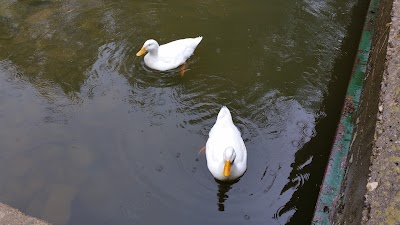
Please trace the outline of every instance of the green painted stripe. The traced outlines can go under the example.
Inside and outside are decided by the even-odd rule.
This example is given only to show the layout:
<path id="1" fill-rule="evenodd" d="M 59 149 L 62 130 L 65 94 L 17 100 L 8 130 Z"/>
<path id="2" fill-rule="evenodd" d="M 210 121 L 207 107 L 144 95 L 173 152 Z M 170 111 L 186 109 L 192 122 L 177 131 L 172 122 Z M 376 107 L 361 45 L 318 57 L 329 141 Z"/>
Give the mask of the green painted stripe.
<path id="1" fill-rule="evenodd" d="M 342 183 L 347 162 L 350 145 L 353 135 L 354 122 L 352 116 L 357 112 L 358 108 L 365 75 L 374 31 L 374 25 L 380 4 L 379 0 L 371 0 L 366 18 L 353 68 L 353 72 L 348 87 L 346 97 L 337 131 L 326 170 L 324 179 L 320 191 L 315 210 L 312 224 L 317 225 L 330 225 L 334 224 L 334 214 L 339 202 L 338 203 Z"/>

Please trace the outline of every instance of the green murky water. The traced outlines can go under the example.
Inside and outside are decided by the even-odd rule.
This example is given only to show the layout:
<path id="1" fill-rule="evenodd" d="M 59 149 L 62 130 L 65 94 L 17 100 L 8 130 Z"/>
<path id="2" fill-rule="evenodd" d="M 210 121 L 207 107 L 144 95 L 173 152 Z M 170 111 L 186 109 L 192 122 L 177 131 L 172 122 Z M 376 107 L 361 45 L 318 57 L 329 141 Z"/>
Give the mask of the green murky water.
<path id="1" fill-rule="evenodd" d="M 194 224 L 309 224 L 331 144 L 351 67 L 366 4 L 353 0 L 345 1 L 313 0 L 273 1 L 213 1 L 203 0 L 196 2 L 173 0 L 168 1 L 26 0 L 0 0 L 0 179 L 0 200 L 33 215 L 55 224 L 141 224 L 174 225 Z M 232 185 L 216 183 L 207 169 L 204 156 L 197 156 L 198 151 L 206 142 L 208 133 L 222 105 L 227 105 L 243 135 L 248 151 L 248 169 L 240 181 Z M 162 73 L 148 69 L 141 58 L 134 57 L 146 39 L 154 38 L 162 44 L 176 39 L 199 36 L 205 37 L 189 61 L 184 78 L 180 78 L 179 69 Z"/>

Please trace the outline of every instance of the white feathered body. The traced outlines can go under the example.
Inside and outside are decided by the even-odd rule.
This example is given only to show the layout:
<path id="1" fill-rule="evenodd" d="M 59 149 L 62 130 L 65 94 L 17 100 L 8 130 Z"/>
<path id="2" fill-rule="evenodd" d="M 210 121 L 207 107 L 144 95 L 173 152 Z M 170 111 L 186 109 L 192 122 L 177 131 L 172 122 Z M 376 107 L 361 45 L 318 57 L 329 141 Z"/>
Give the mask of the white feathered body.
<path id="1" fill-rule="evenodd" d="M 203 37 L 199 37 L 195 38 L 187 38 L 173 41 L 159 46 L 157 55 L 150 52 L 145 55 L 144 60 L 146 65 L 155 70 L 164 71 L 176 68 L 186 62 L 186 61 L 194 52 L 196 48 L 201 41 Z"/>
<path id="2" fill-rule="evenodd" d="M 206 153 L 207 165 L 209 170 L 216 179 L 224 181 L 225 180 L 234 180 L 238 178 L 243 175 L 246 170 L 247 166 L 247 151 L 244 142 L 238 129 L 234 124 L 229 110 L 227 107 L 223 106 L 220 111 L 217 118 L 216 122 L 210 131 L 208 140 L 206 144 Z M 224 160 L 223 155 L 226 148 L 231 147 L 235 150 L 236 157 L 231 167 L 231 174 L 227 177 L 223 176 Z"/>

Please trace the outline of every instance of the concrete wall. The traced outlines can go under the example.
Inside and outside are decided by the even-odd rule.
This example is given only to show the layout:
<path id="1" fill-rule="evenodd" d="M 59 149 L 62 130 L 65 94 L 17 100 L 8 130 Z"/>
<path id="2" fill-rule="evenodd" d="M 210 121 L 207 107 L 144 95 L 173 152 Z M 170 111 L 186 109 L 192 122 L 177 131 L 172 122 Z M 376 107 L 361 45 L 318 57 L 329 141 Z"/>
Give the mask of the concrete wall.
<path id="1" fill-rule="evenodd" d="M 356 125 L 348 157 L 348 165 L 342 185 L 340 200 L 336 212 L 335 224 L 361 224 L 362 214 L 365 204 L 365 195 L 367 191 L 366 186 L 370 171 L 371 158 L 375 137 L 380 92 L 381 88 L 382 76 L 385 66 L 385 62 L 388 39 L 389 28 L 388 24 L 391 20 L 391 12 L 393 0 L 381 0 L 379 11 L 372 13 L 377 13 L 378 17 L 375 23 L 374 33 L 370 55 L 368 62 L 366 75 L 359 108 L 354 118 Z"/>

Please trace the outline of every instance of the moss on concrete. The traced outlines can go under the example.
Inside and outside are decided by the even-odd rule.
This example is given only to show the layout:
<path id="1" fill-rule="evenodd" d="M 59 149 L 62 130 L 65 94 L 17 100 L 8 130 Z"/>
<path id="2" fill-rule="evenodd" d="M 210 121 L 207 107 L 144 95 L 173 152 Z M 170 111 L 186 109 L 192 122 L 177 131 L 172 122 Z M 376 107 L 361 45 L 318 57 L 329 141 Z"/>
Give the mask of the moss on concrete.
<path id="1" fill-rule="evenodd" d="M 379 10 L 377 19 L 374 25 L 375 32 L 373 37 L 371 51 L 367 66 L 367 70 L 360 104 L 358 112 L 355 116 L 356 126 L 349 154 L 348 164 L 344 181 L 342 185 L 342 191 L 337 212 L 334 219 L 335 224 L 357 225 L 400 224 L 399 212 L 400 202 L 397 195 L 400 190 L 400 142 L 398 137 L 400 128 L 400 116 L 399 112 L 400 106 L 400 83 L 399 64 L 400 54 L 399 49 L 400 43 L 392 40 L 400 37 L 399 26 L 396 25 L 400 20 L 395 14 L 400 12 L 399 0 L 381 0 Z M 367 183 L 374 185 L 377 181 L 378 186 L 367 191 Z M 397 67 L 392 65 L 397 63 Z"/>
<path id="2" fill-rule="evenodd" d="M 353 116 L 356 124 L 352 141 L 350 148 L 348 163 L 344 180 L 342 184 L 342 191 L 334 220 L 334 224 L 360 224 L 363 216 L 364 202 L 364 196 L 367 191 L 367 182 L 378 182 L 378 186 L 369 190 L 376 192 L 386 186 L 390 188 L 392 183 L 386 183 L 379 180 L 368 180 L 370 171 L 369 169 L 371 161 L 370 159 L 376 147 L 375 143 L 378 133 L 382 134 L 385 130 L 376 128 L 376 123 L 382 119 L 379 115 L 380 112 L 386 110 L 385 106 L 379 105 L 380 101 L 381 83 L 384 76 L 386 52 L 388 41 L 389 26 L 387 25 L 391 20 L 391 13 L 393 0 L 383 0 L 379 2 L 379 10 L 368 13 L 376 13 L 377 17 L 373 24 L 374 30 L 374 34 L 372 38 L 372 44 L 368 61 L 362 93 L 358 112 Z M 380 216 L 385 212 L 379 208 L 380 202 L 371 202 L 366 211 L 366 214 Z M 381 175 L 386 176 L 391 176 L 394 172 L 391 165 L 384 163 L 380 163 L 376 165 L 377 170 L 381 171 Z M 378 210 L 370 210 L 371 206 Z M 381 152 L 382 148 L 376 150 Z M 373 21 L 366 21 L 367 24 Z"/>
<path id="3" fill-rule="evenodd" d="M 400 225 L 400 110 L 400 62 L 400 0 L 394 0 L 391 17 L 391 21 L 388 25 L 389 32 L 385 68 L 382 81 L 381 88 L 379 105 L 380 109 L 377 118 L 375 140 L 371 161 L 369 181 L 378 181 L 381 185 L 374 191 L 368 192 L 365 196 L 365 204 L 364 215 L 361 224 L 370 225 L 376 224 L 391 225 Z"/>

